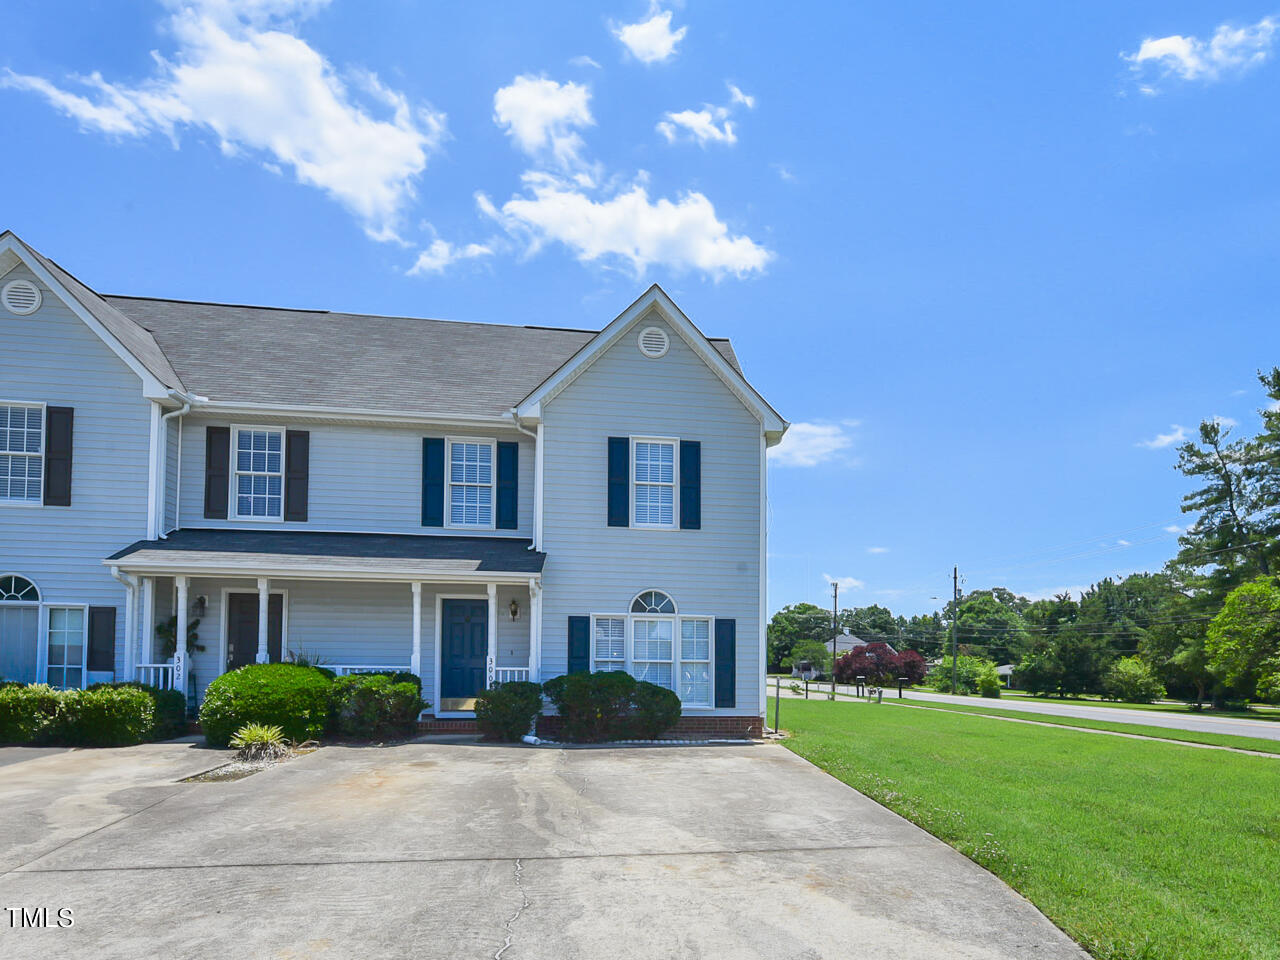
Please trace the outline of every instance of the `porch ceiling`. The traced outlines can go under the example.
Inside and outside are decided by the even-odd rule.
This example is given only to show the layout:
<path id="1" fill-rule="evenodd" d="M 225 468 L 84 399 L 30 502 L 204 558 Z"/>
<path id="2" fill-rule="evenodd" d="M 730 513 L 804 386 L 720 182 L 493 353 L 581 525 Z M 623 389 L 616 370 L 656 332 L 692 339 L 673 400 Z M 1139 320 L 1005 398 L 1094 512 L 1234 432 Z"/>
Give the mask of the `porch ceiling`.
<path id="1" fill-rule="evenodd" d="M 531 540 L 515 538 L 339 533 L 281 530 L 187 529 L 172 532 L 165 539 L 137 541 L 102 562 L 129 572 L 143 573 L 345 579 L 525 581 L 540 574 L 547 555 L 530 549 Z"/>

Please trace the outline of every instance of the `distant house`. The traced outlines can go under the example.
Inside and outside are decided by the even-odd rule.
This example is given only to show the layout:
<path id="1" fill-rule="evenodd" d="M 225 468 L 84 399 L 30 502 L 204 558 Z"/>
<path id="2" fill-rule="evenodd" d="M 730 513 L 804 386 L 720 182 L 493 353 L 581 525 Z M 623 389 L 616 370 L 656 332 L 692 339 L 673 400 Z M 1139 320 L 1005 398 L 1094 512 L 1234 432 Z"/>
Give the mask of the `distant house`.
<path id="1" fill-rule="evenodd" d="M 899 651 L 886 641 L 866 640 L 852 635 L 846 627 L 842 634 L 835 638 L 835 652 L 837 657 L 873 643 L 884 642 L 894 654 Z M 795 678 L 810 680 L 816 679 L 823 673 L 807 660 L 793 664 L 791 675 Z M 829 646 L 833 641 L 829 638 L 824 641 Z"/>

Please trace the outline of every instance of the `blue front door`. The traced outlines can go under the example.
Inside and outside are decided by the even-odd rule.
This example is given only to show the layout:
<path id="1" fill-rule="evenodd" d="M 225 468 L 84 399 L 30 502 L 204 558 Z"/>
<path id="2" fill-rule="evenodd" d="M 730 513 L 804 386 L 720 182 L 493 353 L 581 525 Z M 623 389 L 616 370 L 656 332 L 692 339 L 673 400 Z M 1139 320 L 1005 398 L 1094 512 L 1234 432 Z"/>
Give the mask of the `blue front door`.
<path id="1" fill-rule="evenodd" d="M 472 700 L 485 686 L 488 643 L 487 600 L 443 600 L 442 605 L 441 701 Z M 473 704 L 441 703 L 441 709 L 471 709 Z"/>

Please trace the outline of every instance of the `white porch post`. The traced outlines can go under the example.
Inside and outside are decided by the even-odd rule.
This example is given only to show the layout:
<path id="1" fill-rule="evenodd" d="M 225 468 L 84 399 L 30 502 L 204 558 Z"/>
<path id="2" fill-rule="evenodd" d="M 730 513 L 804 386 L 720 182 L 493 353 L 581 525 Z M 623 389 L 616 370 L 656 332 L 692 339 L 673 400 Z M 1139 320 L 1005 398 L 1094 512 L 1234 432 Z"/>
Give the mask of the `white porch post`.
<path id="1" fill-rule="evenodd" d="M 129 582 L 126 587 L 126 599 L 124 633 L 125 638 L 124 679 L 130 681 L 137 680 L 136 671 L 135 647 L 137 631 L 137 601 L 138 585 L 136 577 L 129 577 Z"/>
<path id="2" fill-rule="evenodd" d="M 487 655 L 486 690 L 494 685 L 497 653 L 497 583 L 487 583 Z"/>
<path id="3" fill-rule="evenodd" d="M 540 582 L 532 577 L 529 581 L 529 679 L 533 682 L 540 682 L 542 599 Z"/>
<path id="4" fill-rule="evenodd" d="M 141 592 L 140 603 L 141 607 L 140 628 L 140 634 L 134 638 L 138 651 L 137 662 L 144 663 L 157 663 L 153 647 L 154 639 L 155 594 L 154 585 L 154 576 L 141 577 Z"/>
<path id="5" fill-rule="evenodd" d="M 173 667 L 173 688 L 186 697 L 187 687 L 187 664 L 188 604 L 188 576 L 180 575 L 174 578 L 177 592 L 176 611 L 175 648 Z"/>
<path id="6" fill-rule="evenodd" d="M 256 663 L 263 664 L 269 662 L 268 636 L 269 606 L 269 580 L 265 578 L 257 578 L 258 601 L 258 638 L 256 658 Z"/>
<path id="7" fill-rule="evenodd" d="M 412 596 L 412 646 L 410 672 L 421 678 L 421 628 L 422 624 L 421 597 L 421 590 L 422 584 L 418 582 L 411 582 Z"/>

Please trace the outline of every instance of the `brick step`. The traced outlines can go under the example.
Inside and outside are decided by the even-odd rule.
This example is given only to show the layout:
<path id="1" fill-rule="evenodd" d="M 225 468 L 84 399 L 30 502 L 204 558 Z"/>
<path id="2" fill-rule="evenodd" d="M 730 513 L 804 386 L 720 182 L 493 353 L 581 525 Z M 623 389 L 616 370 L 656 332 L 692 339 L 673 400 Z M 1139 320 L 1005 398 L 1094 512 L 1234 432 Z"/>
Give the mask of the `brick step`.
<path id="1" fill-rule="evenodd" d="M 429 717 L 418 720 L 418 730 L 419 734 L 436 733 L 478 733 L 478 728 L 475 720 L 468 718 L 439 718 Z"/>

